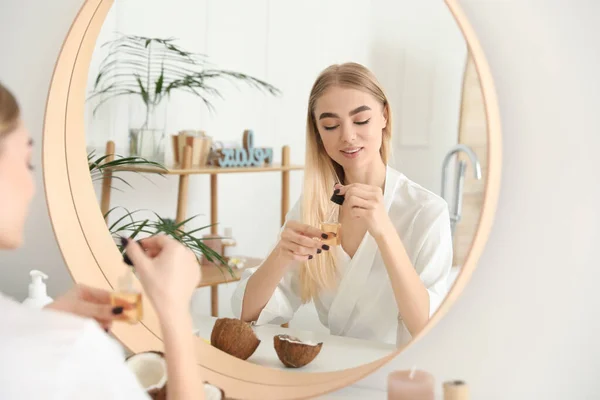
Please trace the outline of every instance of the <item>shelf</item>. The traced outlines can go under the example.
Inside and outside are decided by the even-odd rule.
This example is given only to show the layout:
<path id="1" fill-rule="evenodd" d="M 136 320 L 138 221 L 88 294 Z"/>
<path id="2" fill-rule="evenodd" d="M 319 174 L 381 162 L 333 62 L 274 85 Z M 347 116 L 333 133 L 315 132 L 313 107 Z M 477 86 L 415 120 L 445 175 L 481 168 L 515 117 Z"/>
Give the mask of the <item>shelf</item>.
<path id="1" fill-rule="evenodd" d="M 167 175 L 182 175 L 205 174 L 215 175 L 216 174 L 239 173 L 266 172 L 276 172 L 296 170 L 301 170 L 305 168 L 301 165 L 293 165 L 283 166 L 279 164 L 272 164 L 272 165 L 261 167 L 227 167 L 209 166 L 193 168 L 180 168 L 179 165 L 170 166 L 165 170 L 155 167 L 123 167 L 109 168 L 113 171 L 120 171 L 144 173 L 155 173 Z"/>
<path id="2" fill-rule="evenodd" d="M 210 210 L 211 233 L 217 235 L 218 205 L 218 174 L 273 172 L 279 172 L 281 181 L 281 203 L 280 226 L 284 224 L 289 207 L 290 177 L 290 171 L 299 170 L 304 170 L 304 165 L 290 165 L 290 146 L 282 146 L 281 163 L 254 167 L 225 167 L 213 166 L 191 167 L 192 151 L 190 146 L 186 146 L 183 155 L 183 165 L 176 163 L 166 166 L 166 169 L 141 165 L 106 168 L 102 178 L 101 207 L 102 214 L 106 215 L 110 209 L 111 187 L 114 172 L 126 172 L 145 173 L 177 176 L 179 183 L 177 191 L 177 199 L 176 222 L 184 222 L 187 217 L 186 213 L 188 201 L 190 175 L 210 175 Z M 210 287 L 211 291 L 211 315 L 215 317 L 218 315 L 218 285 L 239 281 L 243 270 L 260 265 L 261 259 L 249 257 L 240 257 L 246 260 L 244 268 L 229 270 L 228 266 L 201 266 L 202 276 L 197 288 Z M 108 140 L 105 153 L 108 157 L 105 161 L 114 161 L 115 143 Z"/>
<path id="3" fill-rule="evenodd" d="M 201 266 L 201 271 L 202 275 L 198 288 L 217 285 L 232 282 L 240 281 L 241 272 L 248 268 L 259 266 L 263 260 L 258 258 L 238 256 L 234 256 L 234 258 L 242 258 L 246 260 L 243 268 L 232 268 L 233 276 L 232 275 L 226 266 Z"/>

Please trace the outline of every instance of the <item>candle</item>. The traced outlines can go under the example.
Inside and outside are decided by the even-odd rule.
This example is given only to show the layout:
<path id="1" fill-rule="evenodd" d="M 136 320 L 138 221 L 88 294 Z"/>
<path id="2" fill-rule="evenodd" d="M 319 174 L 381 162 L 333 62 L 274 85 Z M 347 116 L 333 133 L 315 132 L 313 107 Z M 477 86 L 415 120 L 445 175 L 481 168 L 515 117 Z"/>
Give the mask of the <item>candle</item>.
<path id="1" fill-rule="evenodd" d="M 469 400 L 469 389 L 467 384 L 463 381 L 458 380 L 456 381 L 448 381 L 443 384 L 444 394 L 444 400 Z"/>
<path id="2" fill-rule="evenodd" d="M 435 381 L 432 375 L 425 371 L 417 370 L 414 366 L 411 370 L 405 371 L 395 371 L 389 374 L 388 379 L 388 400 L 435 400 Z"/>

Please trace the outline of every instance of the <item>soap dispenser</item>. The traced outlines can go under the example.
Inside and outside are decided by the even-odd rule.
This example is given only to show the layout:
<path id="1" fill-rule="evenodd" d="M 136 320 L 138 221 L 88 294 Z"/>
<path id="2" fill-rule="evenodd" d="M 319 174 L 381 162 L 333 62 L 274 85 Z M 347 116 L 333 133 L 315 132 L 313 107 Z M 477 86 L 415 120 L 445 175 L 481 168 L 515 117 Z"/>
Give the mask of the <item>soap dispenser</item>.
<path id="1" fill-rule="evenodd" d="M 37 270 L 31 270 L 30 273 L 31 278 L 31 282 L 29 285 L 29 294 L 28 298 L 24 300 L 23 304 L 30 307 L 37 308 L 42 308 L 53 301 L 53 299 L 47 295 L 47 289 L 45 284 L 42 279 L 48 279 L 48 276 L 42 272 Z"/>

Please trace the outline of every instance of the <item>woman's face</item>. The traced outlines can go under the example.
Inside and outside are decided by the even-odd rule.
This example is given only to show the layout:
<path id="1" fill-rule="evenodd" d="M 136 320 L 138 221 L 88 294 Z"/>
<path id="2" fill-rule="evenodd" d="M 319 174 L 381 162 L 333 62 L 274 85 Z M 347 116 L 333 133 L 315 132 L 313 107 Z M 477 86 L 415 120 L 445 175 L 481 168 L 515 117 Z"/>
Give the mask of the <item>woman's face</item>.
<path id="1" fill-rule="evenodd" d="M 24 226 L 30 203 L 35 191 L 35 186 L 31 167 L 32 143 L 28 133 L 21 121 L 14 131 L 0 137 L 0 249 L 11 249 L 19 247 L 23 241 Z"/>
<path id="2" fill-rule="evenodd" d="M 316 102 L 314 114 L 318 130 L 326 151 L 331 158 L 343 167 L 347 171 L 365 167 L 377 159 L 381 159 L 380 150 L 382 143 L 382 132 L 387 123 L 387 113 L 381 103 L 371 95 L 363 91 L 355 89 L 334 86 L 326 91 Z"/>

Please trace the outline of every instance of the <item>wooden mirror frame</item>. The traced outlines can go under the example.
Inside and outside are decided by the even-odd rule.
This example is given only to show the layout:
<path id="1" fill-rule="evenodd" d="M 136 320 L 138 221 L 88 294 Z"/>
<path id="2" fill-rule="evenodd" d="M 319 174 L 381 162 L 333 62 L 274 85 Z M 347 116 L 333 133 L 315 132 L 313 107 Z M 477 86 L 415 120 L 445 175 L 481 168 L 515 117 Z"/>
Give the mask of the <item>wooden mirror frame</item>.
<path id="1" fill-rule="evenodd" d="M 99 33 L 113 0 L 86 0 L 70 28 L 57 60 L 47 100 L 43 138 L 43 168 L 45 189 L 51 222 L 64 260 L 75 282 L 112 290 L 124 269 L 124 264 L 102 216 L 87 164 L 84 119 L 85 96 L 91 59 Z M 373 362 L 349 369 L 322 373 L 298 373 L 268 368 L 240 360 L 218 350 L 198 338 L 194 350 L 198 360 L 199 376 L 224 389 L 226 395 L 234 398 L 287 399 L 313 397 L 345 387 L 375 371 L 421 338 L 445 315 L 467 284 L 486 243 L 493 221 L 499 193 L 501 168 L 501 129 L 499 112 L 493 79 L 483 51 L 475 34 L 457 0 L 444 0 L 464 36 L 478 73 L 482 90 L 487 121 L 488 145 L 488 165 L 483 205 L 478 227 L 467 258 L 449 294 L 424 329 L 407 344 L 387 356 Z M 144 305 L 146 311 L 143 322 L 135 325 L 115 324 L 113 334 L 129 351 L 136 352 L 163 348 L 157 316 L 145 298 Z"/>

